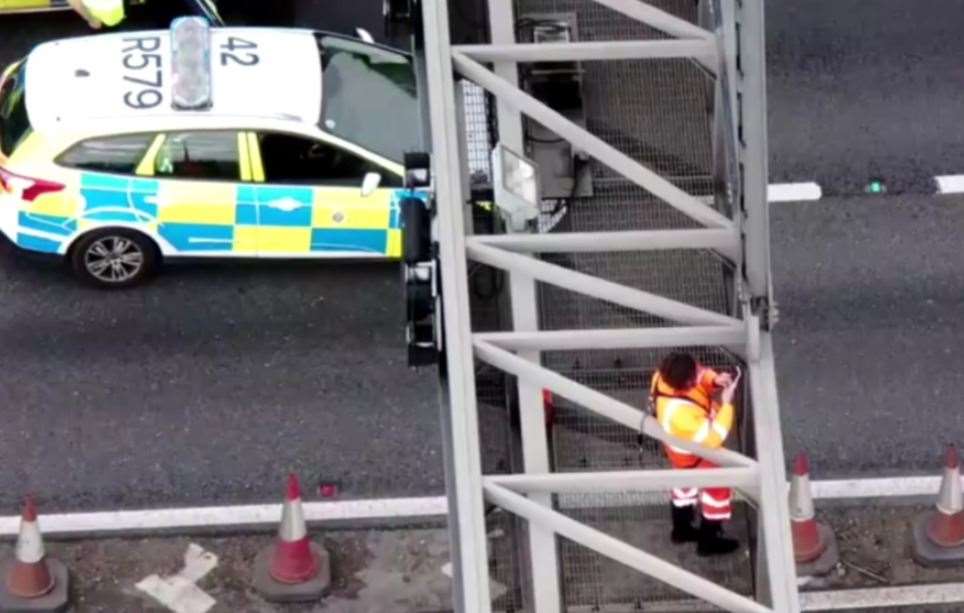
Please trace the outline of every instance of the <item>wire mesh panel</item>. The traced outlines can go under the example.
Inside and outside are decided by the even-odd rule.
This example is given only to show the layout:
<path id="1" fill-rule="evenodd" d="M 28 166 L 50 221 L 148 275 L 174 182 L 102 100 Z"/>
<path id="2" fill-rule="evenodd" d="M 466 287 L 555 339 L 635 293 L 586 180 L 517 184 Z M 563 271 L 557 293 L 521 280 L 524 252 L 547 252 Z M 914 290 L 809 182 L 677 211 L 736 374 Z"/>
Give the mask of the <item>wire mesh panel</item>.
<path id="1" fill-rule="evenodd" d="M 709 561 L 696 555 L 694 547 L 673 544 L 669 538 L 671 525 L 668 515 L 654 517 L 648 507 L 640 506 L 638 495 L 609 495 L 610 507 L 560 509 L 564 514 L 646 552 L 739 593 L 752 594 L 751 575 L 746 571 L 748 557 L 742 552 Z M 600 612 L 618 605 L 643 607 L 646 603 L 689 600 L 689 595 L 598 553 L 562 538 L 563 593 L 567 607 L 596 606 Z M 742 515 L 747 511 L 745 505 L 735 505 L 732 533 L 746 543 L 748 535 Z"/>
<path id="2" fill-rule="evenodd" d="M 480 187 L 491 187 L 491 168 L 490 153 L 493 142 L 489 97 L 481 87 L 467 80 L 462 80 L 458 83 L 462 91 L 462 106 L 466 138 L 466 160 L 469 168 L 470 178 L 470 184 L 473 188 Z"/>

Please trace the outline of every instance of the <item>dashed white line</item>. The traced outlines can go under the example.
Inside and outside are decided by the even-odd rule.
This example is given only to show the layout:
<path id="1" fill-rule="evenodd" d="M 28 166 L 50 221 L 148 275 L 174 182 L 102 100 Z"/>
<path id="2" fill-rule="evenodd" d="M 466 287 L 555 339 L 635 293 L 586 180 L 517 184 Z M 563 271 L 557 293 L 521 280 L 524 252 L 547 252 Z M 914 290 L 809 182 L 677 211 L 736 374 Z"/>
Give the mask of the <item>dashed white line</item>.
<path id="1" fill-rule="evenodd" d="M 812 182 L 799 182 L 797 183 L 778 183 L 768 185 L 767 196 L 769 202 L 786 202 L 819 200 L 822 196 L 822 190 L 819 184 Z"/>
<path id="2" fill-rule="evenodd" d="M 944 194 L 960 193 L 964 192 L 964 175 L 948 175 L 936 176 L 934 177 L 937 184 L 939 193 Z"/>

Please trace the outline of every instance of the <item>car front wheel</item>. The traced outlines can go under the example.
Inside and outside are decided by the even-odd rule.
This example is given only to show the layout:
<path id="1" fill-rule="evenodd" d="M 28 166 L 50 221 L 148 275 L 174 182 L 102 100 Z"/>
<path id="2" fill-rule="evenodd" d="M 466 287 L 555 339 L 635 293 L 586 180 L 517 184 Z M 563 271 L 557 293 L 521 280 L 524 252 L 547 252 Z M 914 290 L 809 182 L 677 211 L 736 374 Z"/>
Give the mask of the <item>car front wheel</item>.
<path id="1" fill-rule="evenodd" d="M 73 271 L 82 280 L 100 288 L 122 288 L 134 286 L 144 281 L 155 271 L 158 261 L 157 248 L 149 238 L 135 231 L 121 228 L 94 231 L 80 238 L 70 253 L 70 261 Z"/>

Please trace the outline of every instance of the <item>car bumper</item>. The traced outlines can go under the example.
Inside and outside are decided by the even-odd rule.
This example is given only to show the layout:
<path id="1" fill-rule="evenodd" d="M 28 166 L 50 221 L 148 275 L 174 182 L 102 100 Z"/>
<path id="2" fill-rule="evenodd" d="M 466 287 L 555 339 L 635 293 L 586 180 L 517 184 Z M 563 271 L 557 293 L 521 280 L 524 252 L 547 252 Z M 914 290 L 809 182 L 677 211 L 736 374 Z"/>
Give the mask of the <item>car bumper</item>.
<path id="1" fill-rule="evenodd" d="M 27 223 L 26 227 L 21 224 L 20 199 L 13 195 L 0 192 L 0 232 L 14 245 L 24 250 L 43 254 L 62 255 L 66 246 L 65 237 L 48 231 L 42 225 L 36 228 Z M 33 226 L 39 226 L 34 221 Z"/>

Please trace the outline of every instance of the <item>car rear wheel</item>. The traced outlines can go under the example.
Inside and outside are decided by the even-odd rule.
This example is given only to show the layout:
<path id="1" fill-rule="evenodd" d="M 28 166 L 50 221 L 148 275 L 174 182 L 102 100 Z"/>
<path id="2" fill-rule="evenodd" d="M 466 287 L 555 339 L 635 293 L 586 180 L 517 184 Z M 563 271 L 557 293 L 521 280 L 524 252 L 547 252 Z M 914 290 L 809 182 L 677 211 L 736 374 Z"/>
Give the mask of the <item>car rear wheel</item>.
<path id="1" fill-rule="evenodd" d="M 146 280 L 156 269 L 159 258 L 156 246 L 149 238 L 133 230 L 118 228 L 98 230 L 90 233 L 80 238 L 71 251 L 70 260 L 73 271 L 82 280 L 100 288 L 122 288 L 134 286 Z"/>

